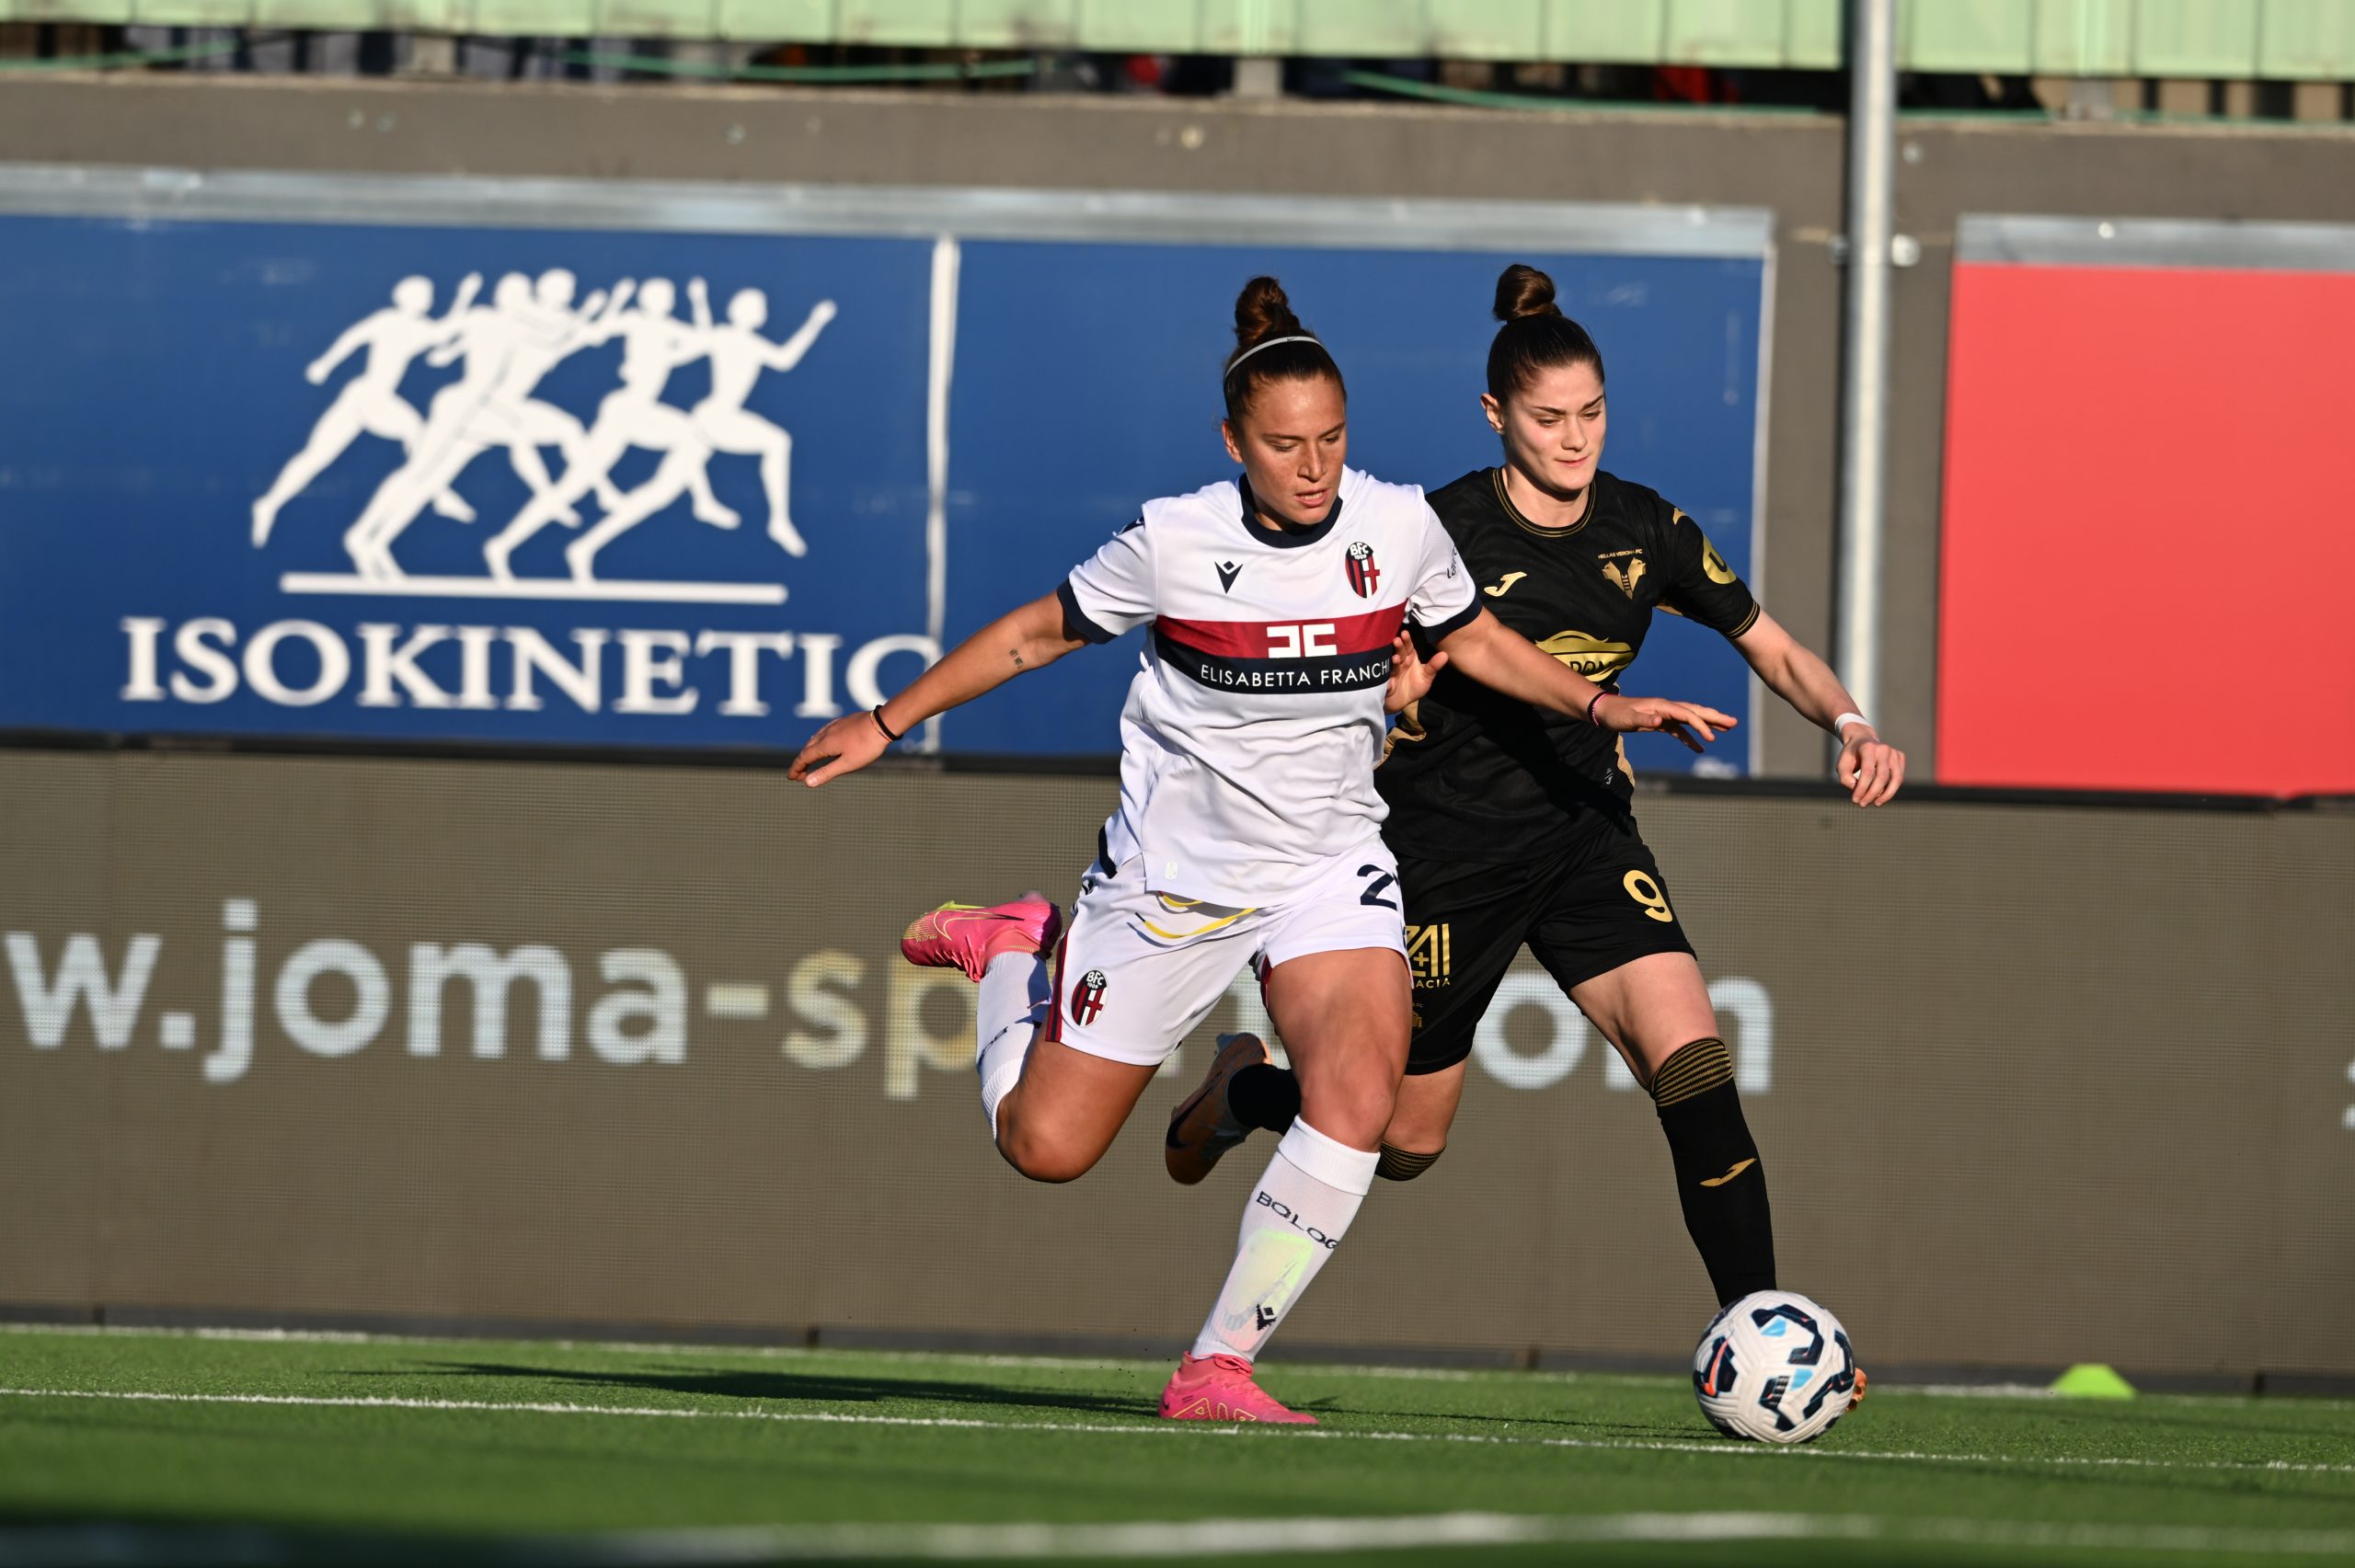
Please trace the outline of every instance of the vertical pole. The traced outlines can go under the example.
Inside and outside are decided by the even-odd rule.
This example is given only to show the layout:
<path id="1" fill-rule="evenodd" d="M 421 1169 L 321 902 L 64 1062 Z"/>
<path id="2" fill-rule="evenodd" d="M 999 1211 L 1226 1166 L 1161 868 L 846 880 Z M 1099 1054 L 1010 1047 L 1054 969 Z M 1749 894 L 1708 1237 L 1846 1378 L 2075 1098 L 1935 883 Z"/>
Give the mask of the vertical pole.
<path id="1" fill-rule="evenodd" d="M 950 470 L 949 407 L 957 333 L 961 247 L 958 237 L 945 234 L 937 238 L 932 258 L 927 395 L 926 634 L 932 645 L 931 662 L 941 658 L 944 644 L 948 541 L 948 498 Z M 940 748 L 940 721 L 938 715 L 925 721 L 924 738 L 913 750 L 937 753 Z"/>
<path id="2" fill-rule="evenodd" d="M 1846 287 L 1842 395 L 1842 468 L 1836 648 L 1838 670 L 1866 716 L 1879 720 L 1881 566 L 1885 495 L 1895 97 L 1895 0 L 1851 0 L 1848 52 L 1852 89 L 1848 130 Z"/>

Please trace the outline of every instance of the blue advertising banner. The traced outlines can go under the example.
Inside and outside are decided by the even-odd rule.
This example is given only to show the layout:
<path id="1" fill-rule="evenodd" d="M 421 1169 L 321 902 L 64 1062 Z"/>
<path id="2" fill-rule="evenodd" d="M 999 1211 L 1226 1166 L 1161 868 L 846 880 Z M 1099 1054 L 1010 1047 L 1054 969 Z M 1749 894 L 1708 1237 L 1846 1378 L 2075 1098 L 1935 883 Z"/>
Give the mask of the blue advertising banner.
<path id="1" fill-rule="evenodd" d="M 959 637 L 1053 584 L 1149 498 L 1226 476 L 1216 386 L 1235 289 L 1254 272 L 1275 272 L 1350 376 L 1354 465 L 1432 488 L 1497 455 L 1477 407 L 1494 275 L 1512 259 L 1545 266 L 1606 355 L 1614 409 L 1606 466 L 1675 498 L 1742 572 L 1752 556 L 1768 226 L 1763 214 L 1534 206 L 452 180 L 176 176 L 0 168 L 0 284 L 16 376 L 0 396 L 0 729 L 789 750 L 821 719 L 879 701 Z M 1137 654 L 1132 641 L 1078 655 L 926 727 L 931 749 L 1039 755 L 1106 753 Z M 1712 636 L 1671 623 L 1647 646 L 1639 686 L 1749 713 L 1747 670 Z M 1666 745 L 1634 756 L 1637 768 L 1685 766 Z"/>

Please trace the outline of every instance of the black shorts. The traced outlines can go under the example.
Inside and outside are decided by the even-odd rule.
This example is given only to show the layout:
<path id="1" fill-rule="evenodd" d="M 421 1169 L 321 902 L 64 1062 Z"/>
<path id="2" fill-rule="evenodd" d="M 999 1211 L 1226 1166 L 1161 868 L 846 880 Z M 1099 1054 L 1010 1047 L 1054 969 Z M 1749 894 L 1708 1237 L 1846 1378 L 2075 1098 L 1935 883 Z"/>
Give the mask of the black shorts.
<path id="1" fill-rule="evenodd" d="M 1476 1028 L 1518 951 L 1525 944 L 1565 990 L 1637 958 L 1660 953 L 1693 953 L 1652 855 L 1630 816 L 1595 814 L 1574 842 L 1559 852 L 1516 862 L 1484 864 L 1398 857 L 1416 1011 L 1407 1073 L 1422 1075 L 1453 1067 L 1470 1055 Z"/>

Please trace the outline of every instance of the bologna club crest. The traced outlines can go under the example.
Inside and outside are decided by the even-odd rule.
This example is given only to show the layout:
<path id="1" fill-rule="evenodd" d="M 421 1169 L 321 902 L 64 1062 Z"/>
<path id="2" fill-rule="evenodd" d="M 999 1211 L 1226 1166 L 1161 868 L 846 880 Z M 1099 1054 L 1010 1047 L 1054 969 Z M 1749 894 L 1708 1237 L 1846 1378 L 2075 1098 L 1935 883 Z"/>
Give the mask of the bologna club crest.
<path id="1" fill-rule="evenodd" d="M 1346 555 L 1345 568 L 1348 582 L 1354 592 L 1361 598 L 1371 596 L 1378 586 L 1380 576 L 1372 546 L 1363 541 L 1357 541 L 1349 545 Z"/>
<path id="2" fill-rule="evenodd" d="M 1107 977 L 1101 969 L 1091 969 L 1081 978 L 1073 990 L 1070 1003 L 1070 1014 L 1073 1022 L 1083 1026 L 1091 1024 L 1102 1010 L 1104 994 L 1108 984 Z"/>

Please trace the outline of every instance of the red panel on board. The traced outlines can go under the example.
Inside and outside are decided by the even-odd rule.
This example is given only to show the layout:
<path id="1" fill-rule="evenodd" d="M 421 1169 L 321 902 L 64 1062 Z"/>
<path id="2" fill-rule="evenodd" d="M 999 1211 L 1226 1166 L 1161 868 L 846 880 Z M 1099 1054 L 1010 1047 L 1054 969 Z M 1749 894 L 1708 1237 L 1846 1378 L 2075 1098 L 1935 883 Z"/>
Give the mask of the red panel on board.
<path id="1" fill-rule="evenodd" d="M 2278 794 L 2355 792 L 2355 275 L 1967 264 L 1955 268 L 1946 435 L 1938 657 L 1938 781 L 1947 784 Z"/>

